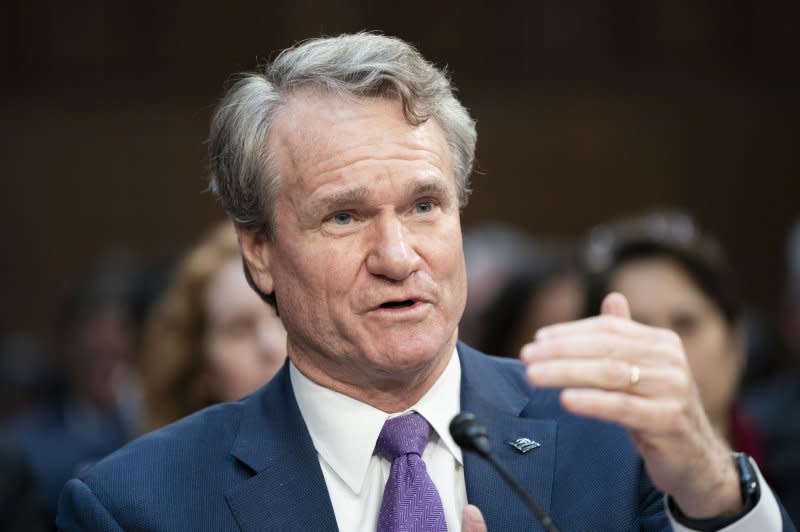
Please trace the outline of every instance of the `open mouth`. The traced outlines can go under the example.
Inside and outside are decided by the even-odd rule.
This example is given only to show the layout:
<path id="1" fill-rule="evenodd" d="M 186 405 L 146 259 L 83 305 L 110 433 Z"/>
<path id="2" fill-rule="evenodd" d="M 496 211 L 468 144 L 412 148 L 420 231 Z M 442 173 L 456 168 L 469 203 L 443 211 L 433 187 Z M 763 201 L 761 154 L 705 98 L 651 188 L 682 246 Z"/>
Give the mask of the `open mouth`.
<path id="1" fill-rule="evenodd" d="M 400 301 L 391 301 L 381 304 L 379 308 L 388 309 L 392 309 L 403 308 L 413 306 L 415 302 L 412 300 L 404 300 Z"/>

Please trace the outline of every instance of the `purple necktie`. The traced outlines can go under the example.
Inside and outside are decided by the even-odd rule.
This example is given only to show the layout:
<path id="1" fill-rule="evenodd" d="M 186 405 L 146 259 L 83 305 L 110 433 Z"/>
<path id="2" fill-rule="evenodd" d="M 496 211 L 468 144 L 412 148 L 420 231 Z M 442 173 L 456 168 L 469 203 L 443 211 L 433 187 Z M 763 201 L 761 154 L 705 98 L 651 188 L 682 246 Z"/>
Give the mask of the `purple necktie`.
<path id="1" fill-rule="evenodd" d="M 390 419 L 386 421 L 376 443 L 376 452 L 392 462 L 389 477 L 385 487 L 378 520 L 377 532 L 447 532 L 447 527 L 441 501 L 437 490 L 427 471 L 421 456 L 430 436 L 431 427 L 423 417 L 415 412 L 403 416 Z"/>

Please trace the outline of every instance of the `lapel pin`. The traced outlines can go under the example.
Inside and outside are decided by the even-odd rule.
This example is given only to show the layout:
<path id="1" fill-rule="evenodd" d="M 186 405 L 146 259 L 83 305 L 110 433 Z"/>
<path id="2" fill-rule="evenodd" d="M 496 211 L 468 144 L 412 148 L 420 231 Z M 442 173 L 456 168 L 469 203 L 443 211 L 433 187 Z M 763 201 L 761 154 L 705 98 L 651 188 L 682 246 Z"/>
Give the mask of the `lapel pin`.
<path id="1" fill-rule="evenodd" d="M 522 454 L 525 454 L 532 450 L 537 448 L 541 446 L 540 443 L 530 439 L 522 437 L 515 440 L 506 441 L 506 443 L 513 447 Z"/>

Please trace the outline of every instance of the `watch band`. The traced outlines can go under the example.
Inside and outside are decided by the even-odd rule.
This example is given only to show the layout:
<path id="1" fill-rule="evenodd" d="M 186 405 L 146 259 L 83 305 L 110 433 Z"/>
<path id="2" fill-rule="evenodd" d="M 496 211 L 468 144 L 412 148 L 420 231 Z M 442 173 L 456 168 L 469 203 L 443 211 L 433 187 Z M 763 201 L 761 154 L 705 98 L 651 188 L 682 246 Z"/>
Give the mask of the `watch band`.
<path id="1" fill-rule="evenodd" d="M 736 466 L 739 477 L 743 504 L 744 508 L 753 507 L 758 500 L 759 492 L 759 485 L 757 476 L 750 461 L 750 457 L 746 454 L 742 452 L 733 452 L 732 457 Z"/>
<path id="2" fill-rule="evenodd" d="M 685 527 L 702 532 L 712 532 L 723 528 L 737 521 L 752 510 L 760 500 L 760 489 L 758 478 L 747 454 L 740 452 L 733 452 L 731 456 L 738 474 L 742 498 L 742 507 L 740 511 L 732 515 L 702 519 L 695 519 L 685 516 L 676 505 L 671 497 L 667 497 L 667 503 L 675 520 Z"/>

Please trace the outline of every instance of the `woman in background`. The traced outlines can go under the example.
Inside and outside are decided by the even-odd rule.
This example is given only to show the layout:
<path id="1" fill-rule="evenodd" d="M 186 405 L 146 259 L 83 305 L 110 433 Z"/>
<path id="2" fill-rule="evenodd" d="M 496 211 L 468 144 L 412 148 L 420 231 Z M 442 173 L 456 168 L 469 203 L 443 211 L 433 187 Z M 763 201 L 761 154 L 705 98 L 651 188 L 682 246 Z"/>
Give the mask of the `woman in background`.
<path id="1" fill-rule="evenodd" d="M 612 224 L 594 229 L 589 239 L 586 256 L 591 278 L 589 285 L 587 315 L 598 315 L 603 296 L 612 291 L 620 292 L 628 299 L 633 319 L 647 325 L 671 329 L 680 336 L 705 409 L 714 427 L 734 448 L 749 453 L 765 471 L 764 456 L 760 435 L 736 403 L 737 392 L 745 365 L 746 349 L 741 303 L 732 276 L 717 240 L 698 228 L 690 216 L 680 212 L 657 212 L 645 216 L 625 219 Z"/>
<path id="2" fill-rule="evenodd" d="M 234 401 L 250 393 L 267 382 L 283 366 L 286 356 L 286 333 L 273 308 L 260 299 L 247 283 L 243 271 L 242 260 L 235 232 L 229 221 L 215 227 L 182 261 L 171 284 L 156 304 L 148 320 L 143 340 L 142 372 L 144 380 L 148 430 L 156 428 L 217 402 Z"/>

